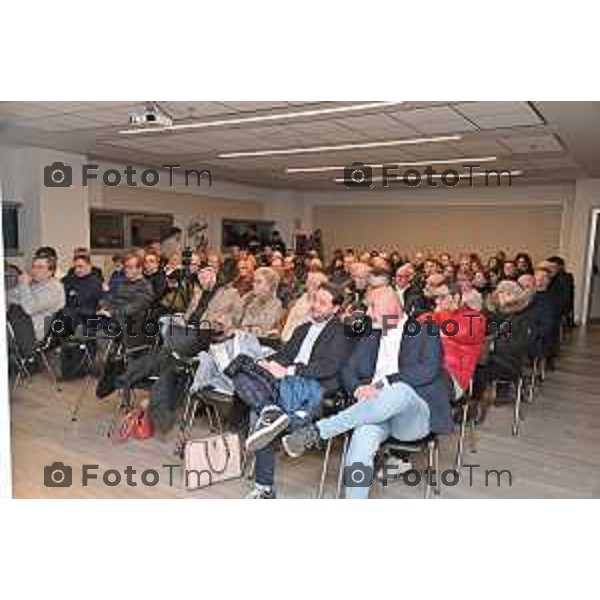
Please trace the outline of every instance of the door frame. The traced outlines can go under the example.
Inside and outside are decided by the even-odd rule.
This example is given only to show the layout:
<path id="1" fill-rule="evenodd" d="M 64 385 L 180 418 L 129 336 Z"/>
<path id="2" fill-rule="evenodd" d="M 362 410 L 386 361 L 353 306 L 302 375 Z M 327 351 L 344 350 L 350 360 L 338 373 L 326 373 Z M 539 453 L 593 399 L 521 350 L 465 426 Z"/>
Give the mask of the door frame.
<path id="1" fill-rule="evenodd" d="M 600 208 L 593 208 L 591 214 L 591 220 L 589 229 L 587 253 L 585 266 L 584 279 L 584 290 L 582 312 L 581 324 L 586 325 L 589 317 L 593 262 L 595 253 L 596 239 L 600 232 L 598 225 L 600 217 Z"/>

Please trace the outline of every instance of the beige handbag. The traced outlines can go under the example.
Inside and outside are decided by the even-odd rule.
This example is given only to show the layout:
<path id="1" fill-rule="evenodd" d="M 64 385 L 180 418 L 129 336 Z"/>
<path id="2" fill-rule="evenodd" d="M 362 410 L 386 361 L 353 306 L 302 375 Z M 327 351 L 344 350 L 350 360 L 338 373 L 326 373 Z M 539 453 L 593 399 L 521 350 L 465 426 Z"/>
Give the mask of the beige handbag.
<path id="1" fill-rule="evenodd" d="M 206 487 L 225 481 L 241 477 L 242 472 L 241 461 L 241 449 L 239 435 L 231 433 L 226 433 L 198 440 L 191 440 L 186 443 L 184 455 L 184 485 L 188 490 Z"/>

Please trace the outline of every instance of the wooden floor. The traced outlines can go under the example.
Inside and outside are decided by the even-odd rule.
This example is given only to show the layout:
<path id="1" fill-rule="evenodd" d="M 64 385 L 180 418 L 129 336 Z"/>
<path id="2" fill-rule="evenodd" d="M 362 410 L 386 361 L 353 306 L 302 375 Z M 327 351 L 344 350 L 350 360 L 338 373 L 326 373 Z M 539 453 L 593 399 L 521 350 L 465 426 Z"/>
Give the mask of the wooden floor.
<path id="1" fill-rule="evenodd" d="M 464 469 L 458 486 L 442 488 L 442 498 L 600 498 L 600 326 L 586 331 L 578 331 L 564 348 L 558 371 L 549 374 L 542 391 L 533 404 L 526 407 L 526 417 L 520 438 L 511 437 L 511 405 L 493 408 L 486 422 L 478 431 L 478 453 L 467 452 L 465 462 L 479 465 L 469 483 L 469 469 Z M 152 440 L 115 445 L 105 436 L 107 423 L 112 414 L 114 398 L 99 403 L 89 391 L 77 423 L 69 420 L 69 409 L 81 387 L 80 383 L 66 383 L 61 395 L 54 393 L 48 379 L 43 375 L 36 375 L 30 383 L 17 389 L 12 397 L 12 433 L 14 497 L 23 498 L 242 498 L 248 489 L 248 482 L 235 481 L 192 492 L 183 491 L 176 476 L 173 487 L 169 485 L 167 469 L 161 465 L 179 463 L 172 453 L 174 441 Z M 278 474 L 278 497 L 283 498 L 314 498 L 323 455 L 316 452 L 295 461 L 280 455 Z M 100 476 L 107 469 L 123 470 L 130 464 L 136 471 L 137 487 L 128 487 L 124 476 L 118 487 L 107 487 L 100 481 L 94 481 L 87 487 L 81 487 L 82 464 L 98 464 Z M 68 488 L 46 488 L 43 481 L 44 466 L 60 461 L 73 467 L 73 485 Z M 396 482 L 386 487 L 374 490 L 374 496 L 386 498 L 421 498 L 421 490 Z M 143 486 L 139 480 L 144 469 L 157 469 L 161 475 L 161 482 L 154 487 Z M 485 486 L 485 469 L 510 470 L 512 474 L 512 487 L 505 475 L 499 488 L 493 475 Z M 451 468 L 452 442 L 448 441 L 443 448 L 442 469 Z M 333 472 L 328 482 L 328 494 L 332 495 L 335 476 Z M 201 436 L 206 433 L 201 421 L 195 434 Z M 338 466 L 336 452 L 332 465 Z"/>

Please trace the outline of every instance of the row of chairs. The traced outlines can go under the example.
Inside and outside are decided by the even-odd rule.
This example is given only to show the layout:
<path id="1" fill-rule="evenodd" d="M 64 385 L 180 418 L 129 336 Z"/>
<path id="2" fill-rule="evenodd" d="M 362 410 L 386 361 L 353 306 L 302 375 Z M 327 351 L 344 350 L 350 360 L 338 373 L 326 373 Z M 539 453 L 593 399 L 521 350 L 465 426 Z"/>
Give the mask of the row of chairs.
<path id="1" fill-rule="evenodd" d="M 81 351 L 82 366 L 86 372 L 82 388 L 70 411 L 71 421 L 77 421 L 82 404 L 94 380 L 91 370 L 93 360 L 89 344 L 91 339 L 75 335 L 59 338 L 51 333 L 36 345 L 29 356 L 20 355 L 15 334 L 9 323 L 9 340 L 14 346 L 17 370 L 12 390 L 22 381 L 31 377 L 32 373 L 31 365 L 40 362 L 52 380 L 53 387 L 58 393 L 62 390 L 49 353 L 76 348 Z M 182 377 L 186 378 L 187 385 L 178 425 L 177 440 L 173 453 L 182 458 L 185 445 L 191 436 L 196 416 L 202 409 L 206 415 L 210 431 L 219 434 L 224 433 L 223 411 L 230 412 L 236 398 L 212 390 L 190 391 L 197 364 L 197 358 L 183 358 L 175 356 Z M 532 402 L 537 391 L 545 378 L 545 365 L 543 357 L 535 357 L 511 383 L 515 386 L 515 396 L 512 431 L 515 436 L 520 434 L 523 417 L 523 404 Z M 380 452 L 381 456 L 397 455 L 411 457 L 425 454 L 428 468 L 439 470 L 440 456 L 440 441 L 436 435 L 430 435 L 422 440 L 408 442 L 400 440 L 387 440 Z M 471 440 L 471 451 L 476 451 L 475 416 L 475 402 L 470 389 L 458 401 L 459 420 L 457 426 L 456 452 L 453 464 L 458 471 L 462 468 L 467 434 L 469 432 Z M 139 353 L 153 350 L 147 346 L 128 349 L 120 338 L 109 338 L 101 362 L 106 363 L 109 359 L 127 361 Z M 320 498 L 324 497 L 334 440 L 329 440 L 324 449 L 324 456 L 316 496 Z M 350 400 L 342 392 L 324 398 L 323 409 L 324 414 L 332 414 L 346 407 Z M 119 393 L 113 417 L 107 431 L 109 437 L 113 435 L 115 424 L 122 413 L 130 407 L 123 394 Z M 342 447 L 335 494 L 338 498 L 341 494 L 343 466 L 350 436 L 346 435 L 342 437 Z M 152 377 L 138 385 L 138 389 L 150 387 L 156 379 Z M 429 498 L 432 494 L 432 486 L 424 483 L 424 497 Z M 433 488 L 433 496 L 439 496 L 439 485 Z"/>

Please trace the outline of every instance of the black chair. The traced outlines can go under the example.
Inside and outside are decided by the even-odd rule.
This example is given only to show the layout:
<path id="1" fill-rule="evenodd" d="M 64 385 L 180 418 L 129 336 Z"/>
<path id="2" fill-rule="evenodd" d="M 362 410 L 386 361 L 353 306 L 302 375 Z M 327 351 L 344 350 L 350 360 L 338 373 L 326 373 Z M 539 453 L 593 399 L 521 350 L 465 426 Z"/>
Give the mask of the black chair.
<path id="1" fill-rule="evenodd" d="M 394 438 L 390 438 L 383 443 L 378 454 L 384 460 L 390 456 L 412 458 L 418 455 L 426 454 L 427 458 L 427 472 L 434 470 L 439 476 L 440 470 L 440 454 L 439 437 L 436 433 L 432 433 L 419 440 L 406 442 Z M 432 487 L 435 497 L 440 497 L 441 493 L 440 484 L 432 485 L 428 479 L 424 478 L 423 482 L 424 490 L 424 499 L 430 499 Z"/>
<path id="2" fill-rule="evenodd" d="M 513 414 L 512 435 L 516 436 L 520 435 L 522 421 L 524 420 L 524 416 L 522 410 L 525 383 L 525 379 L 522 369 L 512 379 L 496 379 L 491 383 L 494 391 L 494 398 L 497 397 L 497 383 L 512 385 L 515 390 L 515 396 Z"/>
<path id="3" fill-rule="evenodd" d="M 354 401 L 344 390 L 340 390 L 326 395 L 322 400 L 321 409 L 321 416 L 324 418 L 332 416 L 348 407 Z M 327 442 L 324 455 L 316 499 L 323 499 L 326 478 L 328 473 L 333 443 L 335 438 L 330 438 Z M 336 486 L 336 498 L 340 498 L 342 485 L 344 462 L 350 437 L 350 433 L 342 434 L 342 451 L 340 457 L 340 461 Z"/>
<path id="4" fill-rule="evenodd" d="M 470 436 L 471 453 L 477 452 L 477 442 L 475 428 L 475 423 L 477 404 L 477 400 L 473 396 L 473 385 L 471 381 L 467 390 L 465 390 L 461 397 L 456 400 L 455 407 L 457 410 L 459 430 L 458 431 L 457 446 L 454 465 L 457 471 L 460 471 L 462 467 L 467 428 L 469 430 Z"/>
<path id="5" fill-rule="evenodd" d="M 13 393 L 21 381 L 30 380 L 37 367 L 41 365 L 50 377 L 53 387 L 56 392 L 62 391 L 58 378 L 49 359 L 50 353 L 56 351 L 60 343 L 58 337 L 51 326 L 42 340 L 34 343 L 31 348 L 26 348 L 19 342 L 19 338 L 11 321 L 7 318 L 7 337 L 10 362 L 16 371 L 14 380 L 11 389 Z"/>

